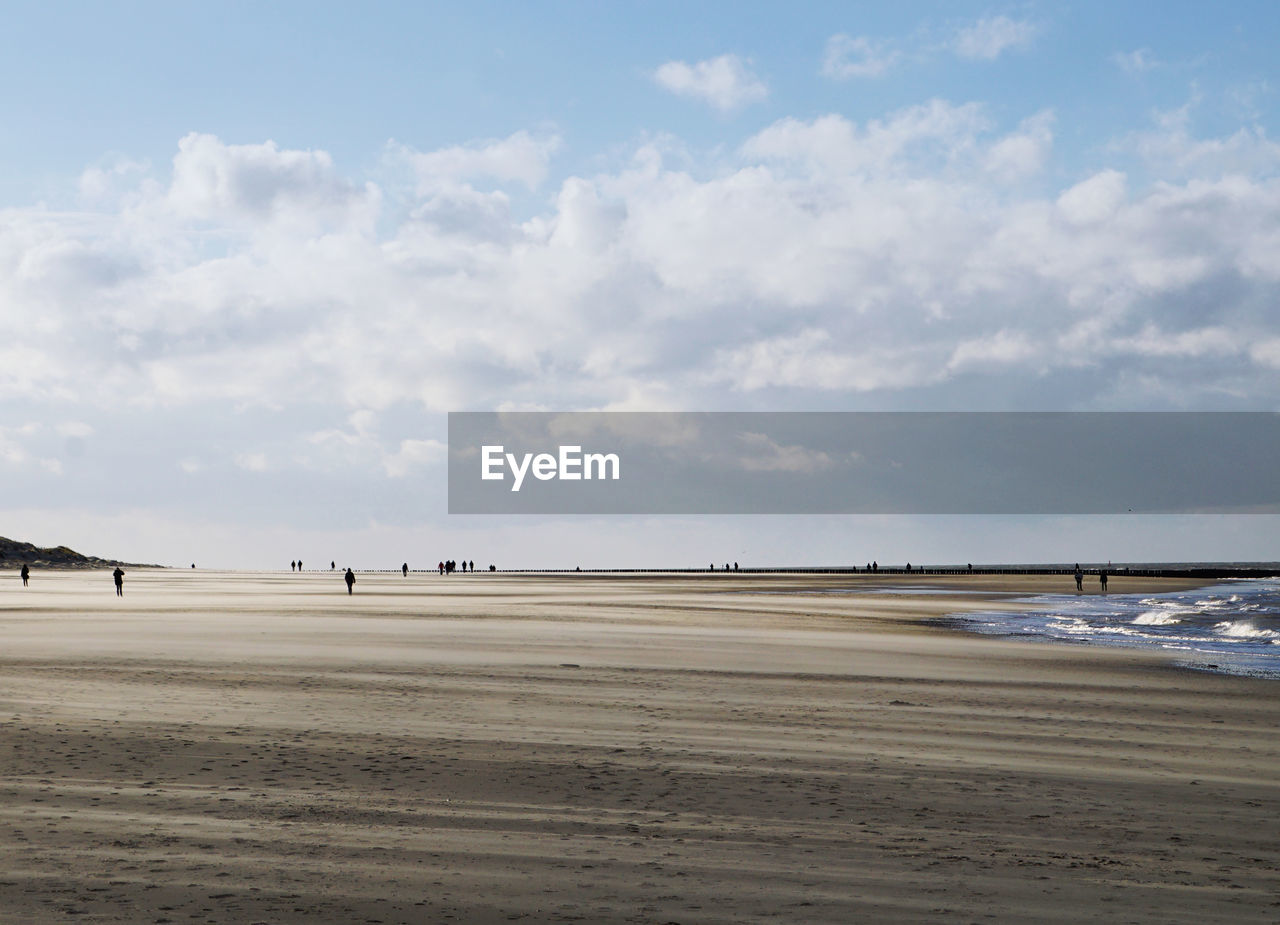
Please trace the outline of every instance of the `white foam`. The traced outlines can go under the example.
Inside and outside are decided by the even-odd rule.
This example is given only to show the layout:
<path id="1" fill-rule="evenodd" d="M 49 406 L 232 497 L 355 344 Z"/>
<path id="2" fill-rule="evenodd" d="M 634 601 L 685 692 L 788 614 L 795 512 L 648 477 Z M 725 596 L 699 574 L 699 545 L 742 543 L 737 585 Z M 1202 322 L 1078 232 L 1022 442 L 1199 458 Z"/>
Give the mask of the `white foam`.
<path id="1" fill-rule="evenodd" d="M 1173 614 L 1165 611 L 1146 611 L 1131 621 L 1134 625 L 1157 626 L 1173 625 L 1179 623 L 1180 619 Z"/>
<path id="2" fill-rule="evenodd" d="M 1222 635 L 1233 638 L 1252 639 L 1277 639 L 1280 635 L 1275 631 L 1257 627 L 1247 620 L 1239 621 L 1225 621 L 1215 625 L 1215 630 Z"/>

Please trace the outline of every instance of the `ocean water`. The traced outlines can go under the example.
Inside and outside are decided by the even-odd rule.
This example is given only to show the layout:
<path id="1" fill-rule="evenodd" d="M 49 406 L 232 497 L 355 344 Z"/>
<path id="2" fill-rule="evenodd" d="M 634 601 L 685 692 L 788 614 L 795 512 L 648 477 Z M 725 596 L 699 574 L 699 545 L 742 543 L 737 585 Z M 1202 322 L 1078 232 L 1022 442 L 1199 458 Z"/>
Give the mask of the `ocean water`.
<path id="1" fill-rule="evenodd" d="M 1190 591 L 1155 594 L 1053 594 L 1026 599 L 1039 609 L 1022 612 L 975 612 L 953 615 L 948 621 L 975 632 L 1024 638 L 1061 640 L 1080 644 L 1156 648 L 1176 654 L 1178 663 L 1201 670 L 1280 679 L 1280 578 L 1232 580 Z"/>

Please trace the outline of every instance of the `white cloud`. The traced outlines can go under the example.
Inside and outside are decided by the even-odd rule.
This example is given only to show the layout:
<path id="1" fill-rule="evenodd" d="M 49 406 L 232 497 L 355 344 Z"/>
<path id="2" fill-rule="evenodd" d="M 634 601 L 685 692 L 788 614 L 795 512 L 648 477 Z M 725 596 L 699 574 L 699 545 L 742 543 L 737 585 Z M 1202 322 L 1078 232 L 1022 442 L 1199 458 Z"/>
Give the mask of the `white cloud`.
<path id="1" fill-rule="evenodd" d="M 1039 30 L 1033 23 L 1023 20 L 1016 20 L 1001 15 L 992 17 L 986 17 L 971 26 L 959 30 L 951 45 L 958 56 L 970 59 L 993 60 L 1008 49 L 1027 47 Z"/>
<path id="2" fill-rule="evenodd" d="M 131 189 L 138 178 L 144 176 L 150 169 L 150 165 L 140 161 L 120 160 L 108 166 L 95 166 L 87 168 L 79 177 L 79 193 L 84 199 L 94 202 L 105 200 L 119 194 L 122 190 Z"/>
<path id="3" fill-rule="evenodd" d="M 254 472 L 262 472 L 267 470 L 268 466 L 267 458 L 265 454 L 258 452 L 244 452 L 235 455 L 234 460 L 236 466 L 247 471 Z"/>
<path id="4" fill-rule="evenodd" d="M 37 422 L 29 422 L 23 425 L 7 426 L 0 425 L 0 461 L 15 469 L 30 468 L 56 475 L 62 474 L 63 466 L 59 458 L 42 454 L 41 439 L 47 428 Z"/>
<path id="5" fill-rule="evenodd" d="M 1076 225 L 1089 225 L 1104 221 L 1112 217 L 1123 202 L 1126 195 L 1126 175 L 1113 169 L 1106 169 L 1069 188 L 1058 197 L 1056 204 L 1061 215 L 1069 222 Z"/>
<path id="6" fill-rule="evenodd" d="M 386 456 L 383 461 L 383 467 L 387 475 L 393 478 L 404 477 L 412 471 L 425 465 L 442 461 L 447 455 L 447 444 L 435 440 L 407 439 L 401 441 L 399 448 L 395 453 Z"/>
<path id="7" fill-rule="evenodd" d="M 478 180 L 519 183 L 529 189 L 535 189 L 545 180 L 552 157 L 562 148 L 562 139 L 556 134 L 534 134 L 521 130 L 504 138 L 422 152 L 400 145 L 391 145 L 392 154 L 408 162 L 416 175 L 419 193 L 429 193 Z"/>
<path id="8" fill-rule="evenodd" d="M 826 331 L 809 327 L 796 334 L 769 338 L 717 353 L 711 376 L 737 389 L 749 392 L 770 388 L 809 389 L 855 393 L 922 385 L 938 381 L 946 374 L 931 361 L 928 348 L 899 347 L 863 348 L 844 348 Z"/>
<path id="9" fill-rule="evenodd" d="M 1128 52 L 1118 52 L 1112 55 L 1111 60 L 1124 71 L 1131 73 L 1141 73 L 1154 69 L 1159 63 L 1154 57 L 1149 48 L 1141 48 Z"/>
<path id="10" fill-rule="evenodd" d="M 1000 330 L 992 334 L 962 341 L 956 345 L 947 364 L 948 372 L 957 372 L 973 370 L 987 371 L 996 366 L 1021 364 L 1040 357 L 1042 350 L 1035 345 L 1026 333 Z"/>
<path id="11" fill-rule="evenodd" d="M 1180 179 L 1188 177 L 1219 178 L 1229 175 L 1274 174 L 1280 167 L 1280 143 L 1270 140 L 1261 126 L 1242 126 L 1229 135 L 1205 138 L 1194 136 L 1191 127 L 1193 110 L 1202 102 L 1198 96 L 1177 109 L 1156 113 L 1155 128 L 1134 133 L 1119 146 L 1134 151 L 1146 161 L 1157 174 L 1168 179 Z"/>
<path id="12" fill-rule="evenodd" d="M 1053 141 L 1052 127 L 1054 120 L 1052 112 L 1042 112 L 1024 121 L 1015 132 L 1010 133 L 992 145 L 986 157 L 985 165 L 988 171 L 997 177 L 1016 180 L 1038 173 L 1049 156 Z"/>
<path id="13" fill-rule="evenodd" d="M 942 100 L 933 101 L 901 110 L 884 120 L 873 120 L 862 128 L 839 115 L 823 116 L 809 122 L 788 118 L 777 122 L 748 139 L 742 146 L 743 156 L 768 162 L 779 161 L 801 164 L 816 172 L 846 173 L 864 171 L 903 173 L 936 170 L 939 160 L 950 161 L 972 151 L 978 135 L 987 124 L 981 108 L 974 104 L 954 105 Z"/>
<path id="14" fill-rule="evenodd" d="M 1250 346 L 1250 355 L 1255 362 L 1272 369 L 1280 369 L 1280 337 L 1272 337 Z"/>
<path id="15" fill-rule="evenodd" d="M 925 401 L 945 387 L 949 403 L 990 403 L 993 395 L 1064 407 L 1210 405 L 1241 393 L 1260 405 L 1280 401 L 1273 306 L 1280 297 L 1280 189 L 1263 135 L 1253 133 L 1249 158 L 1231 138 L 1198 137 L 1178 119 L 1158 127 L 1166 146 L 1135 138 L 1158 182 L 1140 187 L 1114 166 L 1057 189 L 1042 166 L 1052 152 L 1051 116 L 1035 113 L 1010 130 L 996 131 L 983 107 L 935 100 L 858 123 L 837 115 L 776 121 L 712 160 L 648 144 L 612 169 L 564 179 L 532 218 L 514 217 L 502 197 L 458 184 L 392 203 L 370 198 L 322 154 L 201 142 L 204 154 L 239 177 L 241 160 L 266 159 L 265 187 L 210 181 L 199 196 L 149 176 L 95 213 L 11 209 L 0 213 L 0 401 L 10 419 L 64 422 L 30 434 L 5 433 L 5 458 L 26 472 L 63 455 L 68 439 L 92 431 L 91 451 L 110 439 L 122 415 L 257 422 L 210 449 L 197 441 L 155 450 L 158 465 L 174 479 L 205 479 L 235 463 L 240 469 L 403 477 L 435 464 L 434 433 L 420 432 L 422 413 L 468 407 L 591 408 L 740 408 L 744 402 Z M 232 225 L 231 233 L 170 206 L 179 198 Z M 1182 175 L 1193 150 L 1196 176 Z"/>
<path id="16" fill-rule="evenodd" d="M 166 202 L 178 215 L 212 221 L 304 218 L 309 221 L 344 221 L 355 211 L 376 209 L 379 193 L 373 186 L 359 187 L 339 175 L 328 153 L 321 151 L 280 150 L 271 140 L 261 144 L 227 145 L 214 136 L 192 132 L 182 139 L 173 162 L 172 180 Z"/>
<path id="17" fill-rule="evenodd" d="M 825 76 L 835 79 L 845 79 L 859 77 L 879 77 L 893 67 L 901 56 L 900 52 L 890 47 L 884 41 L 876 40 L 863 36 L 853 37 L 843 34 L 835 34 L 828 39 L 824 51 L 822 71 Z"/>
<path id="18" fill-rule="evenodd" d="M 658 85 L 676 94 L 700 100 L 725 113 L 766 98 L 768 94 L 767 86 L 752 72 L 749 62 L 731 53 L 690 65 L 682 61 L 670 61 L 658 67 L 653 76 Z"/>

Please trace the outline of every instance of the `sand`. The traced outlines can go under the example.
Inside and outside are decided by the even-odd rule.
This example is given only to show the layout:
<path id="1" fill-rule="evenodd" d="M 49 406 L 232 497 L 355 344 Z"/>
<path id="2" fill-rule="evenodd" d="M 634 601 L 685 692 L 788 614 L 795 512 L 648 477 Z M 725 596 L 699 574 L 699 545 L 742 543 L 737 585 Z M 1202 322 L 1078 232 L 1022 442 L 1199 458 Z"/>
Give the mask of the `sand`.
<path id="1" fill-rule="evenodd" d="M 1278 683 L 1180 670 L 1160 655 L 975 637 L 918 621 L 969 607 L 1016 606 L 999 591 L 1070 590 L 1071 578 L 880 579 L 878 584 L 935 593 L 804 593 L 874 585 L 872 577 L 700 576 L 659 578 L 361 575 L 350 597 L 337 576 L 131 570 L 118 600 L 107 573 L 36 573 L 28 590 L 6 575 L 0 590 L 0 922 L 772 922 L 941 921 L 1275 922 L 1280 919 L 1280 752 Z M 1188 583 L 1115 577 L 1112 592 L 1183 588 Z"/>

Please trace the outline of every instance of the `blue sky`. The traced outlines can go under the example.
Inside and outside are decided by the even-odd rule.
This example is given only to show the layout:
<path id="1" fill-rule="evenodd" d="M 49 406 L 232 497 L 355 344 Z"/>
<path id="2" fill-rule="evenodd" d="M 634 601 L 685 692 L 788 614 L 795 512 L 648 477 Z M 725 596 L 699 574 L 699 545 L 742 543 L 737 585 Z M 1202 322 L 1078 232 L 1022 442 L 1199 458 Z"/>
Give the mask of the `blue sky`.
<path id="1" fill-rule="evenodd" d="M 1109 139 L 1144 126 L 1156 110 L 1174 109 L 1198 98 L 1194 121 L 1212 133 L 1245 121 L 1273 123 L 1277 106 L 1272 62 L 1280 15 L 1274 3 L 1165 3 L 1156 14 L 1144 4 L 886 4 L 810 3 L 795 9 L 772 3 L 496 4 L 148 3 L 103 3 L 11 4 L 0 40 L 1 120 L 14 128 L 3 148 L 6 202 L 30 202 L 32 189 L 56 197 L 66 177 L 106 158 L 146 159 L 161 166 L 172 157 L 176 140 L 191 131 L 214 134 L 231 144 L 275 140 L 281 147 L 326 149 L 348 174 L 372 174 L 389 138 L 426 150 L 474 139 L 504 137 L 519 128 L 552 127 L 567 139 L 556 172 L 580 171 L 647 136 L 669 133 L 700 150 L 729 144 L 781 117 L 809 118 L 837 111 L 858 122 L 934 97 L 983 102 L 998 127 L 1051 107 L 1064 124 L 1056 145 L 1065 175 L 1102 161 Z M 747 58 L 770 92 L 759 104 L 710 117 L 704 108 L 675 101 L 649 78 L 665 60 L 708 60 L 727 53 Z M 899 57 L 884 75 L 868 80 L 824 79 L 820 71 L 826 42 L 840 34 L 871 39 Z M 991 59 L 962 59 L 946 48 L 965 27 L 1000 17 L 1031 26 L 1033 37 Z M 1136 70 L 1117 65 L 1117 55 L 1147 62 Z"/>
<path id="2" fill-rule="evenodd" d="M 954 520 L 768 519 L 528 522 L 449 518 L 444 513 L 444 412 L 451 410 L 1275 410 L 1280 396 L 1280 148 L 1275 139 L 1280 8 L 1273 3 L 1065 4 L 330 4 L 9 4 L 0 51 L 0 313 L 0 476 L 9 487 L 0 533 L 137 559 L 251 567 L 298 556 L 364 565 L 453 556 L 541 566 L 594 556 L 600 565 L 701 563 L 706 546 L 735 546 L 763 560 L 861 561 L 1056 558 L 1169 559 L 1280 558 L 1274 517 L 1169 520 L 983 521 L 979 548 Z"/>

